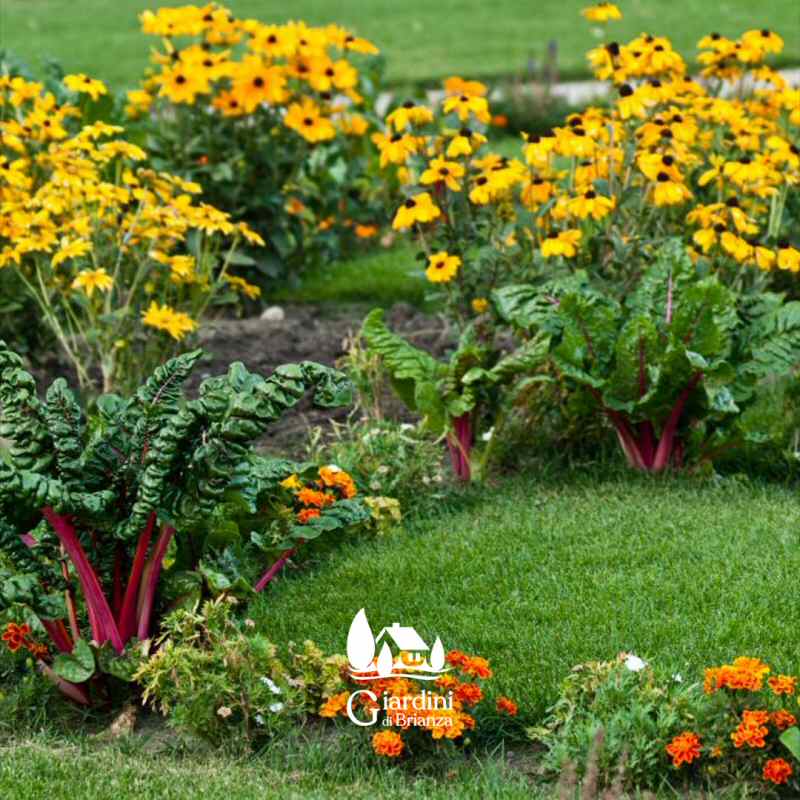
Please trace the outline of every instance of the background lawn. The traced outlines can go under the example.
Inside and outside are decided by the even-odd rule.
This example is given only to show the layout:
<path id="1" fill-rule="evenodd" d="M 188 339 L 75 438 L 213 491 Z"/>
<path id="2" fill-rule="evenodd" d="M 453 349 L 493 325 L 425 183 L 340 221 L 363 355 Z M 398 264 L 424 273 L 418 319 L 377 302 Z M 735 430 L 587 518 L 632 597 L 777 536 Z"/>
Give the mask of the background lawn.
<path id="1" fill-rule="evenodd" d="M 446 646 L 488 656 L 495 667 L 492 690 L 519 700 L 522 714 L 535 719 L 554 701 L 561 680 L 575 663 L 631 651 L 694 680 L 702 677 L 702 668 L 744 655 L 760 656 L 786 672 L 800 667 L 796 640 L 786 633 L 800 627 L 800 608 L 789 599 L 800 565 L 800 499 L 791 491 L 727 479 L 719 485 L 675 480 L 646 480 L 624 472 L 604 480 L 578 473 L 552 476 L 521 476 L 451 501 L 459 509 L 421 518 L 387 539 L 342 547 L 319 564 L 280 581 L 253 604 L 249 615 L 265 620 L 273 641 L 313 639 L 329 651 L 344 652 L 349 625 L 358 608 L 365 607 L 374 632 L 394 621 L 414 625 L 430 645 L 437 634 Z"/>
<path id="2" fill-rule="evenodd" d="M 586 76 L 585 51 L 604 36 L 594 36 L 590 25 L 578 14 L 591 0 L 495 0 L 486 3 L 475 0 L 404 0 L 295 0 L 290 4 L 269 0 L 231 0 L 227 4 L 237 15 L 281 22 L 293 17 L 317 24 L 337 22 L 351 27 L 376 42 L 388 59 L 388 78 L 393 81 L 415 81 L 439 78 L 455 72 L 478 78 L 519 73 L 530 57 L 541 58 L 549 40 L 557 40 L 562 77 Z M 181 3 L 123 0 L 2 0 L 0 7 L 0 43 L 38 68 L 43 58 L 56 57 L 68 71 L 84 71 L 120 87 L 133 85 L 142 73 L 150 46 L 157 41 L 140 33 L 136 15 L 143 9 Z M 625 18 L 611 27 L 611 38 L 624 40 L 644 31 L 668 35 L 687 58 L 694 56 L 696 42 L 704 32 L 716 31 L 735 37 L 748 28 L 770 27 L 779 31 L 786 40 L 783 62 L 800 62 L 800 11 L 795 0 L 727 0 L 717 3 L 689 0 L 647 3 L 619 0 Z"/>

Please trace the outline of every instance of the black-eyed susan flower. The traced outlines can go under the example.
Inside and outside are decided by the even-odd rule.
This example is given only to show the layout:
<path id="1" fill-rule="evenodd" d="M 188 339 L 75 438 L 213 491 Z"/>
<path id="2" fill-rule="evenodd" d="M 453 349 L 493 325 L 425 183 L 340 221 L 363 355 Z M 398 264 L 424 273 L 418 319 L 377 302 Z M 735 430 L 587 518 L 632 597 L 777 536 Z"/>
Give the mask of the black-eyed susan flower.
<path id="1" fill-rule="evenodd" d="M 380 151 L 380 165 L 382 169 L 390 164 L 404 165 L 412 155 L 418 152 L 425 140 L 408 133 L 386 133 L 376 132 L 371 139 Z"/>
<path id="2" fill-rule="evenodd" d="M 164 331 L 176 340 L 180 341 L 197 328 L 197 324 L 186 313 L 177 311 L 166 304 L 162 305 L 153 300 L 147 309 L 142 315 L 142 321 L 144 325 Z"/>
<path id="3" fill-rule="evenodd" d="M 451 76 L 443 81 L 444 88 L 447 95 L 485 96 L 488 92 L 488 88 L 484 83 L 474 80 L 466 80 L 458 76 Z"/>
<path id="4" fill-rule="evenodd" d="M 777 245 L 777 265 L 779 269 L 795 272 L 800 271 L 800 250 L 787 240 L 780 240 Z"/>
<path id="5" fill-rule="evenodd" d="M 754 251 L 753 256 L 757 266 L 762 270 L 767 271 L 772 270 L 776 263 L 777 257 L 775 252 L 769 248 L 762 245 L 756 244 L 754 247 Z"/>
<path id="6" fill-rule="evenodd" d="M 582 234 L 579 229 L 570 229 L 558 232 L 553 231 L 544 238 L 541 244 L 541 253 L 544 258 L 559 256 L 570 258 L 574 257 L 577 253 Z"/>
<path id="7" fill-rule="evenodd" d="M 653 199 L 656 206 L 676 205 L 684 202 L 692 197 L 692 194 L 686 186 L 681 182 L 672 180 L 668 172 L 661 171 L 657 174 L 654 186 L 653 195 Z"/>
<path id="8" fill-rule="evenodd" d="M 588 21 L 595 22 L 604 23 L 610 20 L 618 20 L 623 18 L 620 9 L 614 4 L 610 2 L 600 2 L 586 8 L 582 9 L 581 13 Z"/>
<path id="9" fill-rule="evenodd" d="M 72 288 L 83 291 L 90 299 L 93 295 L 95 290 L 102 292 L 109 292 L 113 286 L 113 279 L 104 268 L 99 268 L 94 270 L 84 270 L 80 271 L 71 284 Z"/>
<path id="10" fill-rule="evenodd" d="M 402 131 L 411 126 L 419 126 L 427 124 L 433 121 L 433 111 L 428 107 L 415 104 L 414 102 L 409 100 L 393 111 L 386 117 L 386 122 L 389 127 L 394 127 L 397 132 Z"/>
<path id="11" fill-rule="evenodd" d="M 416 223 L 426 223 L 432 221 L 440 216 L 441 210 L 434 203 L 429 193 L 423 192 L 407 199 L 400 207 L 396 213 L 392 225 L 393 229 L 402 229 L 409 228 Z"/>
<path id="12" fill-rule="evenodd" d="M 485 136 L 466 127 L 462 127 L 449 141 L 446 151 L 447 157 L 452 159 L 462 156 L 470 156 L 487 141 Z"/>
<path id="13" fill-rule="evenodd" d="M 92 100 L 96 100 L 102 95 L 107 94 L 107 88 L 103 82 L 97 79 L 94 79 L 82 73 L 66 75 L 63 80 L 64 85 L 72 91 L 80 93 L 88 94 Z"/>
<path id="14" fill-rule="evenodd" d="M 456 255 L 451 255 L 445 251 L 441 251 L 431 255 L 428 260 L 428 266 L 426 270 L 426 276 L 429 281 L 436 283 L 445 283 L 450 281 L 454 278 L 462 264 L 461 258 Z"/>
<path id="15" fill-rule="evenodd" d="M 231 91 L 243 108 L 249 113 L 264 103 L 277 105 L 285 102 L 288 96 L 286 88 L 287 76 L 283 67 L 266 63 L 258 56 L 247 56 L 242 61 L 237 63 L 232 71 L 232 84 Z M 304 97 L 304 101 L 311 98 Z"/>
<path id="16" fill-rule="evenodd" d="M 304 97 L 301 101 L 290 104 L 284 118 L 284 124 L 298 133 L 307 141 L 313 143 L 333 139 L 336 134 L 336 130 L 331 120 L 322 114 L 318 105 L 310 97 Z"/>
<path id="17" fill-rule="evenodd" d="M 724 231 L 720 237 L 720 243 L 724 251 L 738 262 L 743 263 L 752 259 L 754 255 L 754 248 L 747 240 L 730 231 Z"/>
<path id="18" fill-rule="evenodd" d="M 206 94 L 210 88 L 209 83 L 206 77 L 181 62 L 179 62 L 164 71 L 157 77 L 160 85 L 159 96 L 166 97 L 174 103 L 185 104 L 193 104 L 198 94 Z"/>
<path id="19" fill-rule="evenodd" d="M 446 113 L 455 113 L 461 122 L 466 122 L 472 114 L 479 122 L 488 124 L 491 119 L 491 115 L 489 111 L 488 102 L 485 97 L 466 94 L 453 95 L 455 96 L 446 97 L 443 101 L 443 108 Z"/>
<path id="20" fill-rule="evenodd" d="M 457 192 L 461 190 L 461 185 L 458 180 L 463 177 L 465 170 L 463 165 L 454 161 L 449 161 L 442 157 L 436 157 L 430 161 L 428 168 L 422 174 L 419 181 L 424 185 L 442 183 L 453 192 Z"/>
<path id="21" fill-rule="evenodd" d="M 580 219 L 586 219 L 588 216 L 595 220 L 602 219 L 612 212 L 615 206 L 615 198 L 598 194 L 594 189 L 588 189 L 582 194 L 570 200 L 568 204 L 569 212 Z"/>
<path id="22" fill-rule="evenodd" d="M 744 33 L 741 38 L 742 43 L 766 53 L 772 53 L 776 54 L 782 52 L 784 45 L 784 40 L 775 32 L 765 28 L 758 30 L 749 30 Z"/>

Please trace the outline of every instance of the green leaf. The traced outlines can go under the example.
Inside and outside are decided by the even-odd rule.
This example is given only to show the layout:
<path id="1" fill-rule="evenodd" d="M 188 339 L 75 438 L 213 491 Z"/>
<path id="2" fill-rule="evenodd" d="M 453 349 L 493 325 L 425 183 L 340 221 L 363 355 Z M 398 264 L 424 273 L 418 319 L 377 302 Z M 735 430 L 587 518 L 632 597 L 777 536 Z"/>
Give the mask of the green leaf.
<path id="1" fill-rule="evenodd" d="M 53 669 L 56 674 L 68 681 L 74 683 L 82 683 L 88 680 L 95 672 L 95 658 L 92 650 L 84 639 L 78 639 L 74 645 L 72 653 L 68 654 L 63 653 L 56 656 L 53 662 Z"/>
<path id="2" fill-rule="evenodd" d="M 800 728 L 794 726 L 784 731 L 780 737 L 779 736 L 781 742 L 790 752 L 796 761 L 800 764 Z"/>

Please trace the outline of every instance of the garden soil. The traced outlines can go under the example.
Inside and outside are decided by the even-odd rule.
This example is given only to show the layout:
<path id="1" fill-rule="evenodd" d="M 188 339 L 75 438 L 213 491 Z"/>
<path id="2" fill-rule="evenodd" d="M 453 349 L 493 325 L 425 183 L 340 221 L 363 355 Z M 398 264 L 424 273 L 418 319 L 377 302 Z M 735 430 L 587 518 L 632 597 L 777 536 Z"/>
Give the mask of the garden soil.
<path id="1" fill-rule="evenodd" d="M 205 378 L 225 372 L 231 362 L 240 361 L 251 371 L 266 375 L 282 364 L 308 360 L 334 366 L 346 355 L 349 341 L 358 333 L 362 320 L 371 307 L 359 304 L 344 305 L 283 305 L 284 318 L 278 321 L 266 320 L 256 317 L 240 319 L 222 318 L 205 323 L 201 330 L 200 345 L 207 354 L 198 364 L 186 387 L 191 397 Z M 318 426 L 329 429 L 331 419 L 342 423 L 353 409 L 316 409 L 307 396 L 267 433 L 260 445 L 264 450 L 296 458 L 301 458 L 312 429 Z M 440 356 L 453 340 L 443 318 L 425 314 L 405 303 L 397 303 L 385 316 L 390 327 L 418 346 Z M 56 376 L 63 375 L 69 379 L 68 370 L 55 353 L 33 369 L 41 395 Z M 404 414 L 394 398 L 386 396 L 386 411 L 396 418 Z"/>

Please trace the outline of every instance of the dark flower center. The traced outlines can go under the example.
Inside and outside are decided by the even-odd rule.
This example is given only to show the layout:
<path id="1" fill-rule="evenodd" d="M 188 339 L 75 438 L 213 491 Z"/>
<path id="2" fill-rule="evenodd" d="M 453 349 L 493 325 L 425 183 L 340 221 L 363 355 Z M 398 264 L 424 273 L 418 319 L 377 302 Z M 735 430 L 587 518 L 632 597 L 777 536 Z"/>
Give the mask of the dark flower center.
<path id="1" fill-rule="evenodd" d="M 662 171 L 657 174 L 657 181 L 662 182 L 667 182 L 670 180 L 669 175 L 665 172 Z"/>
<path id="2" fill-rule="evenodd" d="M 738 198 L 734 197 L 731 197 L 726 200 L 726 206 L 730 208 L 739 207 L 739 203 Z"/>
<path id="3" fill-rule="evenodd" d="M 410 198 L 405 201 L 404 206 L 408 209 L 414 208 L 416 205 L 416 201 L 412 198 Z"/>
<path id="4" fill-rule="evenodd" d="M 258 88 L 262 88 L 264 85 L 264 80 L 262 77 L 258 76 L 253 81 L 253 85 Z"/>
<path id="5" fill-rule="evenodd" d="M 628 84 L 624 84 L 620 87 L 619 92 L 620 96 L 627 97 L 631 96 L 634 92 L 633 88 Z"/>
<path id="6" fill-rule="evenodd" d="M 714 227 L 714 231 L 719 234 L 725 231 L 725 225 L 721 223 L 717 223 Z"/>
<path id="7" fill-rule="evenodd" d="M 670 155 L 666 155 L 662 157 L 662 163 L 666 166 L 672 166 L 674 162 L 674 158 Z"/>

